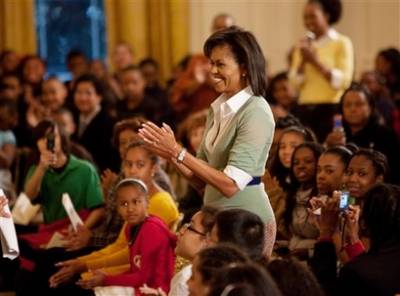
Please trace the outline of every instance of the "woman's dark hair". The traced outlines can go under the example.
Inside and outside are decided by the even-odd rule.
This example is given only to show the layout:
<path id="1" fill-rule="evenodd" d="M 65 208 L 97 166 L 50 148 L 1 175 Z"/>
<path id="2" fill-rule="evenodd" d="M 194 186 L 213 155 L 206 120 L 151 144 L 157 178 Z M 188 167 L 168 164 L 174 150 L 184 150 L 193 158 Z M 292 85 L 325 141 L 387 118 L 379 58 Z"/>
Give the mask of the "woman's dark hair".
<path id="1" fill-rule="evenodd" d="M 296 203 L 296 194 L 301 185 L 295 177 L 294 172 L 293 166 L 295 156 L 298 150 L 304 148 L 310 149 L 313 153 L 315 160 L 315 172 L 316 174 L 317 163 L 320 156 L 324 150 L 323 146 L 317 143 L 311 142 L 306 142 L 296 147 L 293 153 L 291 161 L 291 166 L 290 175 L 291 183 L 288 192 L 286 196 L 286 206 L 284 214 L 284 219 L 286 228 L 288 229 L 292 221 L 292 216 Z M 317 195 L 318 191 L 317 189 L 316 180 L 315 176 L 313 177 L 311 186 L 312 190 L 310 196 L 310 198 Z"/>
<path id="2" fill-rule="evenodd" d="M 346 143 L 344 147 L 349 150 L 352 154 L 356 153 L 360 148 L 354 143 Z"/>
<path id="3" fill-rule="evenodd" d="M 267 87 L 266 66 L 266 62 L 262 50 L 253 34 L 236 26 L 231 27 L 218 31 L 211 35 L 206 41 L 203 48 L 204 53 L 209 59 L 214 48 L 217 47 L 227 45 L 229 46 L 238 64 L 244 66 L 247 72 L 248 80 L 251 87 L 255 95 L 266 97 Z"/>
<path id="4" fill-rule="evenodd" d="M 105 94 L 105 87 L 101 81 L 95 76 L 91 74 L 83 74 L 76 80 L 74 88 L 73 93 L 75 93 L 79 84 L 83 82 L 87 82 L 91 83 L 94 88 L 97 95 L 103 98 Z"/>
<path id="5" fill-rule="evenodd" d="M 142 60 L 141 60 L 139 64 L 139 68 L 142 68 L 147 65 L 153 66 L 155 69 L 159 69 L 159 65 L 157 61 L 152 58 L 146 58 Z"/>
<path id="6" fill-rule="evenodd" d="M 158 156 L 146 147 L 146 143 L 142 140 L 138 140 L 138 141 L 131 142 L 128 146 L 125 153 L 124 158 L 125 159 L 130 149 L 136 148 L 138 147 L 142 148 L 147 151 L 148 154 L 150 159 L 153 164 L 157 164 L 159 163 L 159 159 Z"/>
<path id="7" fill-rule="evenodd" d="M 209 233 L 215 223 L 215 219 L 220 209 L 212 206 L 202 206 L 201 210 L 202 216 L 202 221 L 201 223 L 204 229 L 204 233 Z"/>
<path id="8" fill-rule="evenodd" d="M 263 251 L 265 243 L 265 239 L 275 239 L 273 238 L 265 238 L 265 232 L 264 223 L 258 215 L 243 209 L 227 209 L 229 210 L 224 210 L 218 213 L 215 219 L 215 225 L 218 231 L 218 242 L 224 242 L 231 243 L 238 247 L 248 255 L 253 260 L 259 260 L 263 257 Z"/>
<path id="9" fill-rule="evenodd" d="M 353 82 L 350 86 L 350 87 L 345 90 L 341 97 L 339 104 L 339 109 L 342 114 L 343 114 L 343 108 L 345 96 L 351 91 L 361 93 L 364 95 L 371 110 L 371 117 L 375 118 L 377 120 L 378 116 L 376 112 L 376 106 L 374 97 L 372 94 L 365 85 L 359 83 Z M 346 125 L 346 122 L 344 118 L 344 125 Z"/>
<path id="10" fill-rule="evenodd" d="M 331 26 L 332 25 L 336 23 L 340 20 L 342 11 L 342 4 L 340 0 L 309 0 L 309 3 L 316 4 L 320 5 L 321 8 L 324 13 L 328 15 L 328 22 Z"/>
<path id="11" fill-rule="evenodd" d="M 378 151 L 371 149 L 360 148 L 357 152 L 355 152 L 351 158 L 352 159 L 358 156 L 362 156 L 366 158 L 370 161 L 371 161 L 374 169 L 375 176 L 383 176 L 384 181 L 387 181 L 387 179 L 389 175 L 389 167 L 388 163 L 387 158 L 384 154 Z"/>
<path id="12" fill-rule="evenodd" d="M 198 264 L 198 270 L 202 277 L 203 283 L 209 284 L 216 275 L 220 272 L 221 268 L 227 265 L 235 263 L 242 263 L 249 262 L 249 258 L 247 257 L 245 253 L 235 246 L 227 243 L 223 243 L 204 249 L 199 252 L 197 256 Z"/>
<path id="13" fill-rule="evenodd" d="M 146 121 L 148 120 L 141 116 L 136 116 L 131 118 L 122 120 L 117 122 L 114 126 L 113 131 L 112 142 L 114 147 L 118 149 L 119 145 L 119 136 L 122 131 L 126 130 L 130 130 L 138 134 L 138 130 L 142 127 L 142 124 L 148 122 Z"/>
<path id="14" fill-rule="evenodd" d="M 279 184 L 286 192 L 288 190 L 291 182 L 290 177 L 290 171 L 288 168 L 284 167 L 279 158 L 279 144 L 276 153 L 273 157 L 270 168 L 270 172 L 272 177 L 276 177 Z M 286 128 L 282 131 L 281 138 L 282 138 L 284 134 L 289 133 L 296 133 L 302 136 L 305 142 L 313 142 L 317 143 L 318 142 L 314 133 L 310 129 L 306 128 L 301 125 L 294 125 Z M 287 181 L 289 177 L 289 182 Z"/>
<path id="15" fill-rule="evenodd" d="M 302 125 L 299 119 L 293 115 L 291 114 L 286 115 L 288 116 L 278 118 L 275 123 L 275 129 L 284 129 L 293 126 L 300 126 Z"/>
<path id="16" fill-rule="evenodd" d="M 383 57 L 384 59 L 390 63 L 391 67 L 391 72 L 396 75 L 397 79 L 400 79 L 400 53 L 399 49 L 392 47 L 379 51 L 378 55 Z"/>
<path id="17" fill-rule="evenodd" d="M 329 154 L 333 155 L 338 156 L 340 160 L 344 165 L 345 168 L 347 168 L 348 162 L 349 164 L 351 158 L 353 154 L 354 153 L 347 148 L 343 146 L 336 146 L 327 149 L 321 154 Z"/>
<path id="18" fill-rule="evenodd" d="M 68 157 L 69 157 L 70 153 L 70 141 L 63 128 L 55 122 L 51 120 L 42 120 L 33 130 L 33 140 L 35 144 L 34 147 L 33 152 L 33 156 L 36 163 L 39 161 L 40 157 L 40 153 L 37 146 L 37 141 L 45 137 L 49 133 L 52 128 L 54 133 L 54 127 L 57 127 L 58 129 L 61 140 L 61 148 L 64 154 Z"/>
<path id="19" fill-rule="evenodd" d="M 272 278 L 263 268 L 256 264 L 252 263 L 243 263 L 241 264 L 235 264 L 222 268 L 216 275 L 210 286 L 209 296 L 273 296 L 282 295 L 276 284 Z"/>
<path id="20" fill-rule="evenodd" d="M 398 186 L 384 183 L 381 183 L 374 186 L 365 193 L 363 197 L 364 201 L 360 219 L 360 224 L 362 228 L 362 232 L 366 232 L 369 236 L 371 240 L 371 247 L 370 251 L 374 251 L 378 249 L 383 245 L 389 242 L 400 242 L 400 187 Z"/>
<path id="21" fill-rule="evenodd" d="M 283 295 L 288 296 L 320 296 L 324 295 L 324 294 L 316 278 L 312 272 L 307 265 L 303 264 L 295 258 L 291 257 L 289 258 L 281 259 L 277 259 L 269 263 L 267 268 Z"/>
<path id="22" fill-rule="evenodd" d="M 270 80 L 267 92 L 267 101 L 273 104 L 276 104 L 276 99 L 273 94 L 275 90 L 276 85 L 278 82 L 288 80 L 288 77 L 287 72 L 281 72 L 272 77 L 272 79 Z"/>

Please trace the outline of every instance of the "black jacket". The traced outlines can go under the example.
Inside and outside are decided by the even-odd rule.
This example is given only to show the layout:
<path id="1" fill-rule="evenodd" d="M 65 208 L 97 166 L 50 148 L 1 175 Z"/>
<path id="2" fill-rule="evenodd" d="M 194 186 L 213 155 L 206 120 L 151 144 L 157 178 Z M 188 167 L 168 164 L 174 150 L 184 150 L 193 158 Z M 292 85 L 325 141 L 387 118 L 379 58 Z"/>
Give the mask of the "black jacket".
<path id="1" fill-rule="evenodd" d="M 356 133 L 352 134 L 348 125 L 344 124 L 344 128 L 346 136 L 347 143 L 353 143 L 362 148 L 373 149 L 386 155 L 390 169 L 390 179 L 393 183 L 400 184 L 400 144 L 396 134 L 392 129 L 379 124 L 378 119 L 372 116 L 368 123 L 363 129 Z"/>
<path id="2" fill-rule="evenodd" d="M 113 148 L 111 138 L 112 140 L 113 126 L 114 122 L 103 109 L 93 118 L 93 119 L 86 128 L 81 137 L 78 137 L 78 127 L 76 132 L 73 136 L 74 140 L 85 147 L 91 154 L 101 172 L 107 168 L 113 169 L 115 171 L 119 171 L 118 156 L 117 151 Z M 76 121 L 79 127 L 79 115 Z"/>
<path id="3" fill-rule="evenodd" d="M 336 277 L 336 252 L 333 243 L 329 242 L 318 242 L 315 244 L 314 255 L 309 263 L 312 269 L 322 286 L 326 289 L 327 295 L 346 295 L 353 296 L 358 295 L 391 296 L 400 293 L 400 242 L 388 243 L 375 250 L 360 255 L 343 266 L 339 273 L 339 277 Z"/>

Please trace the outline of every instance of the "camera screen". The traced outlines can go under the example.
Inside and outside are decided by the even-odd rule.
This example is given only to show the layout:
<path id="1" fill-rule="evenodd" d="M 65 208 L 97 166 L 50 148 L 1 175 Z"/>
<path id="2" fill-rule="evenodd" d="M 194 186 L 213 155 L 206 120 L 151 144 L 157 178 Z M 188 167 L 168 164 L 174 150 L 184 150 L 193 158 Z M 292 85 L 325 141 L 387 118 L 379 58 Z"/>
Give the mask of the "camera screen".
<path id="1" fill-rule="evenodd" d="M 341 192 L 340 197 L 339 208 L 342 209 L 346 209 L 348 207 L 349 199 L 349 192 L 345 191 L 343 192 Z"/>

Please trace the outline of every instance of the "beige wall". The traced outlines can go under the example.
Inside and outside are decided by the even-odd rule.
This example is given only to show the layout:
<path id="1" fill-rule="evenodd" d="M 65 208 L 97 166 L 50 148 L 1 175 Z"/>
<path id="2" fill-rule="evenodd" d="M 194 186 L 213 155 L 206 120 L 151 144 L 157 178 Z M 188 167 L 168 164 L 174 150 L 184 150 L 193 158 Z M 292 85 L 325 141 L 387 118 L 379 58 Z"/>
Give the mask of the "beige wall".
<path id="1" fill-rule="evenodd" d="M 270 73 L 286 69 L 286 54 L 296 41 L 303 36 L 305 31 L 302 20 L 302 12 L 305 0 L 190 0 L 191 25 L 190 30 L 190 49 L 194 52 L 201 51 L 203 43 L 210 32 L 212 18 L 217 14 L 223 12 L 229 13 L 235 17 L 238 25 L 249 29 L 255 34 L 261 45 L 268 60 Z M 379 49 L 390 46 L 400 47 L 400 0 L 344 0 L 343 16 L 336 29 L 352 38 L 356 54 L 356 70 L 357 74 L 372 67 L 375 54 Z"/>

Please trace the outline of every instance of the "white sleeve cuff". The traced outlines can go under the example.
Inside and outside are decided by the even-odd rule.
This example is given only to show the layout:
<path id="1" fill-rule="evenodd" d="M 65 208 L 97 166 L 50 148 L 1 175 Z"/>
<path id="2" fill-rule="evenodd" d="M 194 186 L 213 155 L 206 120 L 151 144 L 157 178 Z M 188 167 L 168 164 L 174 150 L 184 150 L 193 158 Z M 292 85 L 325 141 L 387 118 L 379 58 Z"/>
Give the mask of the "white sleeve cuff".
<path id="1" fill-rule="evenodd" d="M 229 177 L 234 180 L 240 190 L 243 190 L 247 185 L 253 178 L 253 177 L 244 171 L 234 166 L 230 165 L 226 166 L 223 172 Z"/>
<path id="2" fill-rule="evenodd" d="M 337 69 L 332 69 L 331 72 L 331 85 L 334 89 L 338 89 L 342 87 L 343 81 L 343 73 L 341 70 Z"/>

